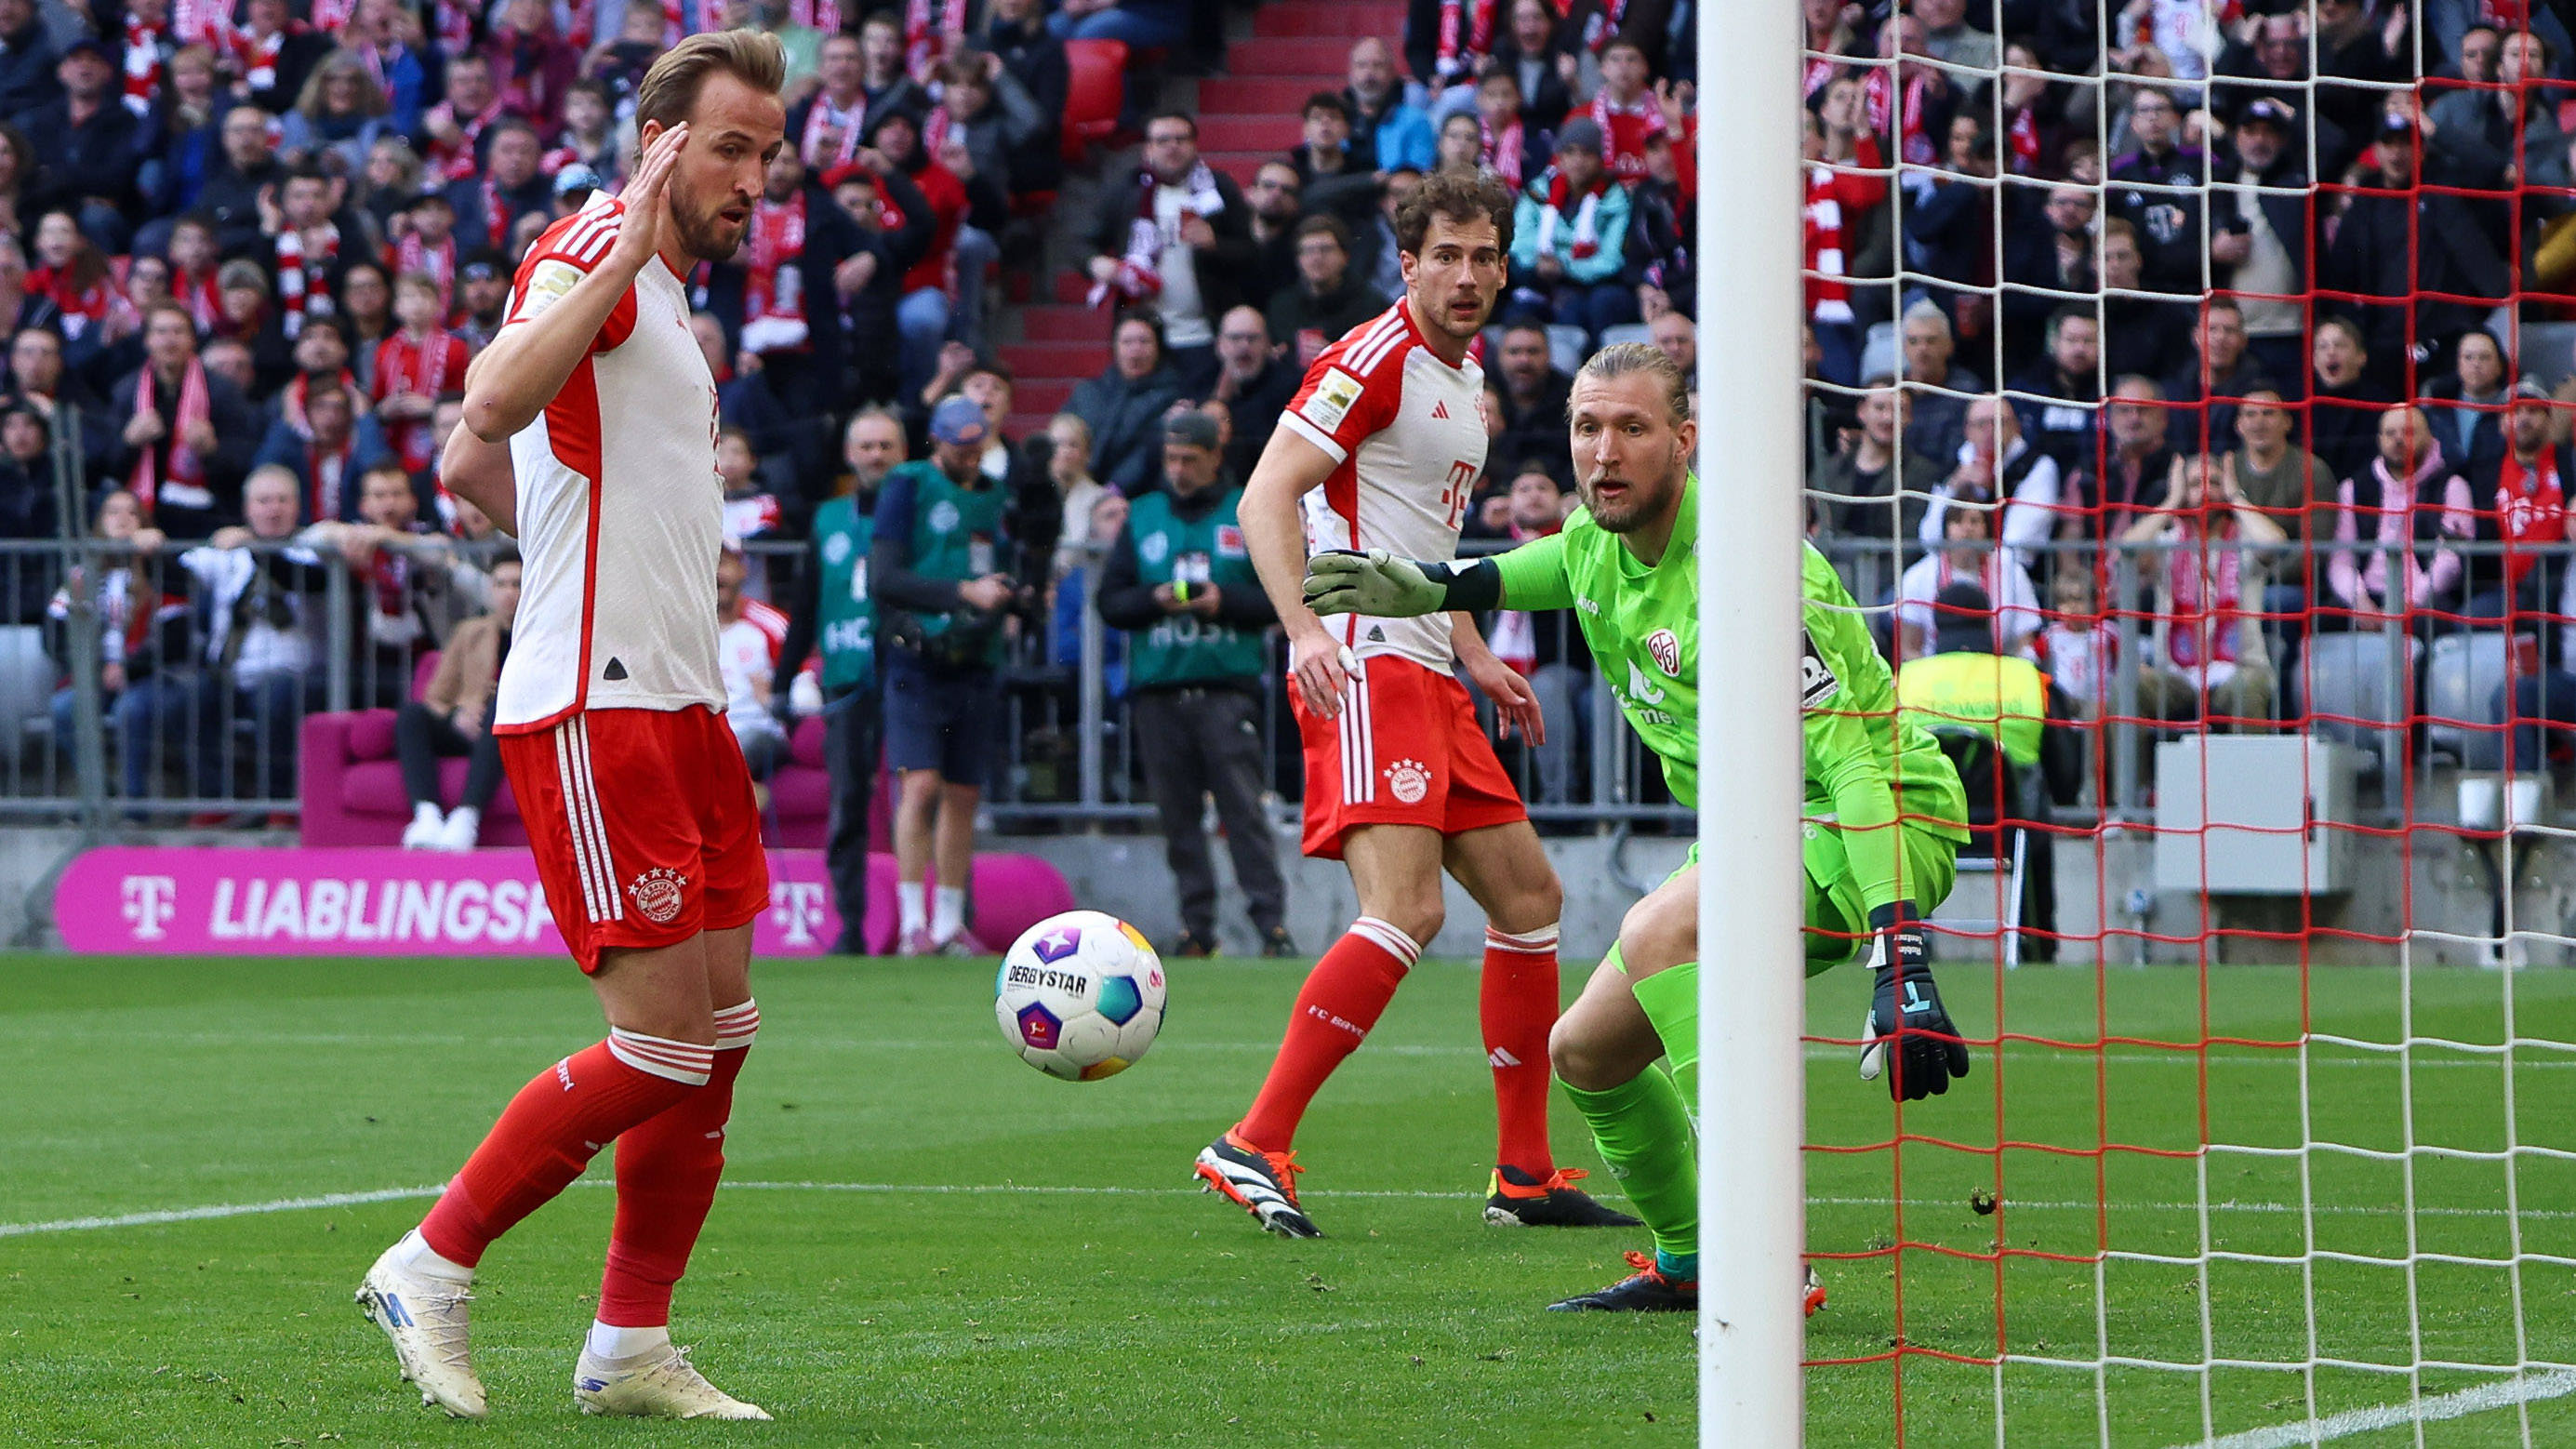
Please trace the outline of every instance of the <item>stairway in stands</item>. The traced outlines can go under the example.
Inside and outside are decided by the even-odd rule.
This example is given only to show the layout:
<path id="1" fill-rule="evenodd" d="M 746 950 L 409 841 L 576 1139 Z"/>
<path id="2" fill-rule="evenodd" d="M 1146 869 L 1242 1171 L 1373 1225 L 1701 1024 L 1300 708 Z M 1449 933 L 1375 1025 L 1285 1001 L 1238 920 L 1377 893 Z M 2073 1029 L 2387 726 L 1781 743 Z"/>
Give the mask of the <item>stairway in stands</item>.
<path id="1" fill-rule="evenodd" d="M 1299 111 L 1307 96 L 1318 90 L 1340 90 L 1346 82 L 1349 47 L 1360 37 L 1376 35 L 1400 50 L 1405 7 L 1401 0 L 1268 0 L 1230 47 L 1224 73 L 1196 81 L 1201 152 L 1212 165 L 1247 184 L 1260 162 L 1282 155 L 1300 139 Z M 1000 342 L 996 349 L 1018 376 L 1014 414 L 1005 427 L 1008 435 L 1020 439 L 1041 431 L 1078 382 L 1097 375 L 1108 364 L 1107 314 L 1082 305 L 1089 283 L 1081 268 L 1089 255 L 1082 237 L 1097 209 L 1097 184 L 1070 186 L 1061 194 L 1048 250 L 1055 274 L 1046 295 L 1033 305 L 1007 309 L 996 331 L 1019 340 Z M 1102 175 L 1116 175 L 1135 163 L 1132 149 L 1103 161 Z M 1189 81 L 1175 81 L 1175 101 L 1186 104 Z"/>

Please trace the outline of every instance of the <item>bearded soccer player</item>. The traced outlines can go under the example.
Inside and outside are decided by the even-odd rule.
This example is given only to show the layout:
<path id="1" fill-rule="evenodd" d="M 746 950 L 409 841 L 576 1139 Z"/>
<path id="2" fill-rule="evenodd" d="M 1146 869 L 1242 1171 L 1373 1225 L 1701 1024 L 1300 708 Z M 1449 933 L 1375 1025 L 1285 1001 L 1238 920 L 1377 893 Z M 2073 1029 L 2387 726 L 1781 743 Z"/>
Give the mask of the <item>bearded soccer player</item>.
<path id="1" fill-rule="evenodd" d="M 1429 177 L 1395 218 L 1406 299 L 1326 349 L 1312 366 L 1256 467 L 1238 511 L 1249 553 L 1288 636 L 1306 773 L 1303 851 L 1347 862 L 1361 913 L 1305 980 L 1281 1047 L 1248 1114 L 1199 1154 L 1194 1172 L 1269 1230 L 1292 1238 L 1321 1236 L 1298 1202 L 1292 1139 L 1310 1099 L 1370 1030 L 1443 918 L 1442 870 L 1457 878 L 1487 914 L 1480 1017 L 1496 1092 L 1500 1131 L 1485 1216 L 1498 1224 L 1629 1227 L 1634 1220 L 1594 1203 L 1553 1163 L 1548 1140 L 1545 1044 L 1560 1007 L 1556 950 L 1561 888 L 1452 662 L 1495 702 L 1505 727 L 1539 740 L 1539 710 L 1529 685 L 1494 656 L 1465 612 L 1437 619 L 1352 617 L 1330 627 L 1303 604 L 1301 579 L 1308 550 L 1376 546 L 1437 560 L 1451 557 L 1483 465 L 1482 372 L 1467 352 L 1503 286 L 1512 210 L 1508 191 L 1489 175 Z"/>
<path id="2" fill-rule="evenodd" d="M 726 720 L 712 599 L 721 540 L 714 381 L 690 326 L 685 273 L 736 251 L 783 133 L 783 52 L 774 37 L 740 30 L 690 36 L 655 62 L 637 92 L 640 162 L 622 197 L 599 197 L 542 233 L 519 268 L 507 320 L 468 374 L 465 419 L 448 444 L 445 480 L 522 539 L 523 603 L 499 685 L 494 727 L 554 918 L 605 1009 L 608 1038 L 550 1065 L 518 1093 L 421 1224 L 375 1262 L 357 1296 L 426 1400 L 459 1417 L 482 1417 L 487 1398 L 468 1358 L 467 1290 L 487 1246 L 570 1183 L 605 1144 L 615 1141 L 617 1206 L 595 1321 L 575 1360 L 573 1393 L 585 1413 L 765 1420 L 769 1415 L 712 1387 L 669 1340 L 668 1307 L 715 1194 L 734 1088 L 758 1022 L 747 979 L 754 917 L 767 904 L 767 877 L 750 777 Z"/>
<path id="3" fill-rule="evenodd" d="M 1626 343 L 1598 352 L 1575 377 L 1568 411 L 1582 505 L 1559 533 L 1471 565 L 1412 562 L 1380 551 L 1320 556 L 1310 566 L 1305 597 L 1317 612 L 1416 615 L 1464 608 L 1575 609 L 1583 634 L 1631 725 L 1659 758 L 1676 801 L 1696 800 L 1699 481 L 1689 472 L 1697 434 L 1684 375 L 1652 345 Z M 1943 1092 L 1969 1069 L 1969 1056 L 1942 1004 L 1926 959 L 1917 903 L 1937 904 L 1949 892 L 1967 810 L 1957 773 L 1927 730 L 1898 720 L 1892 676 L 1832 567 L 1811 547 L 1804 552 L 1807 971 L 1812 975 L 1867 953 L 1874 974 L 1859 1075 L 1875 1081 L 1892 1062 L 1891 1093 L 1909 1100 Z M 1626 914 L 1617 943 L 1551 1034 L 1551 1063 L 1654 1238 L 1654 1254 L 1629 1253 L 1635 1273 L 1610 1287 L 1551 1305 L 1557 1310 L 1695 1310 L 1697 1298 L 1697 1191 L 1693 1137 L 1698 1043 L 1697 846 L 1688 862 Z M 1805 1291 L 1809 1313 L 1823 1300 L 1811 1273 Z"/>

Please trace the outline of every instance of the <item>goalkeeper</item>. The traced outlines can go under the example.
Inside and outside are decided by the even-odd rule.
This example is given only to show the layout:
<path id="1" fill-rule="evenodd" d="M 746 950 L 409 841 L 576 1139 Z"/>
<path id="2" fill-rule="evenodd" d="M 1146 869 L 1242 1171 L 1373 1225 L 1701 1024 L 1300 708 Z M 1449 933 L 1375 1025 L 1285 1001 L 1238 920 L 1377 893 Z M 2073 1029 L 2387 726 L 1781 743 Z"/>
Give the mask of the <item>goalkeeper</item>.
<path id="1" fill-rule="evenodd" d="M 1627 343 L 1599 351 L 1575 377 L 1568 412 L 1582 504 L 1559 533 L 1483 560 L 1421 564 L 1374 552 L 1321 554 L 1309 562 L 1305 597 L 1316 612 L 1401 616 L 1465 609 L 1575 610 L 1587 642 L 1630 723 L 1660 759 L 1674 799 L 1691 804 L 1696 788 L 1697 480 L 1689 471 L 1697 436 L 1685 376 L 1657 348 Z M 1859 1073 L 1908 1100 L 1944 1092 L 1970 1061 L 1933 985 L 1919 915 L 1949 892 L 1967 811 L 1957 773 L 1927 731 L 1898 721 L 1891 674 L 1830 565 L 1809 547 L 1804 566 L 1806 638 L 1802 686 L 1806 747 L 1807 968 L 1810 975 L 1867 953 L 1874 972 Z M 1636 1273 L 1611 1287 L 1551 1305 L 1558 1310 L 1695 1310 L 1697 1287 L 1697 1192 L 1692 1115 L 1698 1047 L 1697 846 L 1687 863 L 1626 914 L 1617 943 L 1551 1034 L 1551 1063 L 1654 1238 L 1655 1255 L 1628 1254 Z M 1823 1300 L 1810 1274 L 1808 1311 Z"/>

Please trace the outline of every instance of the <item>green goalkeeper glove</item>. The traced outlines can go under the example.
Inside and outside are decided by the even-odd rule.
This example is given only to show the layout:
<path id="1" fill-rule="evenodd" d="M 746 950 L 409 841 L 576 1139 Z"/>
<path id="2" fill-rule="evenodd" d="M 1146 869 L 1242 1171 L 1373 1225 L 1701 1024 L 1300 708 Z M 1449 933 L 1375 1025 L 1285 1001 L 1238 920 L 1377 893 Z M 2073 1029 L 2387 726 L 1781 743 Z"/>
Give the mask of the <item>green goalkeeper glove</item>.
<path id="1" fill-rule="evenodd" d="M 1414 617 L 1453 610 L 1491 608 L 1499 597 L 1499 575 L 1489 559 L 1465 563 L 1421 563 L 1392 556 L 1382 549 L 1325 551 L 1310 558 L 1304 581 L 1304 600 L 1317 615 L 1352 614 L 1383 618 Z"/>

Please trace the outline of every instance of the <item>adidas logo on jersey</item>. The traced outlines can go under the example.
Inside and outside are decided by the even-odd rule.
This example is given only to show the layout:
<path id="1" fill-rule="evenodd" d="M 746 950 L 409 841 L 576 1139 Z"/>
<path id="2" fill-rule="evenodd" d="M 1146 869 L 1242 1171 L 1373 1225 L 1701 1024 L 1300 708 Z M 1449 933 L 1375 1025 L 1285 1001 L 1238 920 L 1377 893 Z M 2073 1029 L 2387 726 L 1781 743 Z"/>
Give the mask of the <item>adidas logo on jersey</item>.
<path id="1" fill-rule="evenodd" d="M 1382 627 L 1372 626 L 1366 637 L 1369 642 L 1385 643 L 1385 637 Z"/>
<path id="2" fill-rule="evenodd" d="M 620 659 L 612 657 L 603 671 L 602 678 L 607 681 L 623 681 L 631 677 Z"/>
<path id="3" fill-rule="evenodd" d="M 1435 401 L 1435 407 L 1432 415 L 1434 419 L 1447 420 L 1450 416 L 1445 404 L 1445 400 Z"/>

